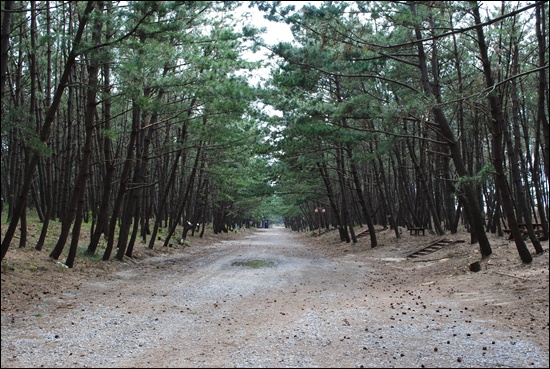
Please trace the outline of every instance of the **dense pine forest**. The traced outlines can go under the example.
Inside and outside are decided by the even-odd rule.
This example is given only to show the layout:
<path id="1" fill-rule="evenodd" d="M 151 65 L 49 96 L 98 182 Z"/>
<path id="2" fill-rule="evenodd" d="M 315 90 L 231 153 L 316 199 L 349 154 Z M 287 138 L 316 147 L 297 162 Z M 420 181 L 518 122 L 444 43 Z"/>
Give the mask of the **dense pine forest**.
<path id="1" fill-rule="evenodd" d="M 335 230 L 343 242 L 357 242 L 356 227 L 368 227 L 371 247 L 377 247 L 376 228 L 390 228 L 399 238 L 403 229 L 420 228 L 442 235 L 466 228 L 484 258 L 492 253 L 488 232 L 513 239 L 522 263 L 530 263 L 533 253 L 543 253 L 539 240 L 548 239 L 549 177 L 548 5 L 541 1 L 365 1 L 287 2 L 251 1 L 1 1 L 1 166 L 2 224 L 2 260 L 12 247 L 31 247 L 48 253 L 55 260 L 66 254 L 66 266 L 73 267 L 78 247 L 105 260 L 130 258 L 137 243 L 152 248 L 200 235 L 208 228 L 219 234 L 241 227 L 259 227 L 279 220 L 294 231 Z M 240 15 L 249 8 L 263 13 L 263 21 L 290 25 L 294 41 L 268 44 L 262 24 Z M 38 242 L 28 243 L 28 222 L 32 218 L 40 221 Z M 262 60 L 248 58 L 253 52 L 266 54 Z M 51 232 L 53 225 L 60 224 L 59 231 Z"/>

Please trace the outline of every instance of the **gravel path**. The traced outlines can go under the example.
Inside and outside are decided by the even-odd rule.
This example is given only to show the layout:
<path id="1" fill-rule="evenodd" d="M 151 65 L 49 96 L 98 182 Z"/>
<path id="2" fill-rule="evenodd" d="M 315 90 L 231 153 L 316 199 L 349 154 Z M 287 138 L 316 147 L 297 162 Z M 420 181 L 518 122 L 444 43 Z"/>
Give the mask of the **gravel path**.
<path id="1" fill-rule="evenodd" d="M 405 275 L 401 279 L 392 275 L 390 262 L 383 264 L 373 259 L 359 260 L 352 255 L 336 259 L 323 257 L 301 244 L 295 234 L 283 228 L 260 229 L 240 240 L 227 241 L 195 249 L 191 247 L 177 256 L 147 259 L 136 267 L 117 272 L 104 281 L 90 281 L 62 295 L 43 300 L 35 316 L 2 318 L 2 367 L 416 367 L 549 367 L 548 348 L 538 346 L 512 328 L 507 329 L 471 306 L 475 297 L 465 292 L 455 299 L 428 282 L 411 289 Z M 266 265 L 256 268 L 233 264 L 262 260 Z"/>

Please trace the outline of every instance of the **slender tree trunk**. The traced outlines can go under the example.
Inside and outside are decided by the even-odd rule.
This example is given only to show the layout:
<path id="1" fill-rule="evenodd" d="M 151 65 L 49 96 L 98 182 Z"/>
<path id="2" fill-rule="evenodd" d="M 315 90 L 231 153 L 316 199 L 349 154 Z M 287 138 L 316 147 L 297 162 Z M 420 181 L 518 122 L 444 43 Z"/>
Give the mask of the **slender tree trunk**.
<path id="1" fill-rule="evenodd" d="M 181 219 L 186 203 L 188 200 L 190 192 L 194 182 L 194 179 L 196 175 L 201 155 L 202 142 L 200 142 L 197 149 L 197 154 L 193 166 L 192 170 L 186 185 L 184 195 L 179 208 L 176 218 L 176 220 L 170 229 L 166 237 L 164 242 L 164 246 L 167 246 L 171 238 L 174 233 L 180 219 Z M 223 220 L 223 211 L 224 213 L 223 206 L 221 210 L 222 214 L 222 218 Z M 220 220 L 220 224 L 223 224 L 224 221 Z"/>
<path id="2" fill-rule="evenodd" d="M 476 235 L 480 246 L 480 252 L 483 258 L 490 256 L 492 252 L 491 247 L 484 228 L 484 220 L 474 185 L 467 181 L 462 186 L 466 208 L 467 208 L 472 225 L 473 231 Z M 458 175 L 462 177 L 468 177 L 468 173 L 462 159 L 459 145 L 452 130 L 441 105 L 437 104 L 433 104 L 432 110 L 435 120 L 448 144 L 451 152 L 451 156 L 455 165 Z M 426 62 L 427 57 L 422 42 L 420 41 L 417 44 L 422 83 L 425 95 L 429 98 L 434 98 L 428 74 Z M 415 30 L 415 36 L 418 41 L 422 39 L 421 29 L 417 27 Z M 410 0 L 409 5 L 413 13 L 416 14 L 415 3 Z"/>
<path id="3" fill-rule="evenodd" d="M 140 130 L 142 113 L 141 106 L 135 100 L 132 107 L 132 134 L 136 138 L 132 141 L 136 144 L 132 152 L 132 157 L 135 158 L 135 163 L 133 163 L 134 171 L 131 187 L 126 186 L 123 197 L 125 198 L 118 238 L 116 258 L 122 262 L 125 253 L 129 234 L 129 230 L 138 200 L 136 197 L 135 183 L 140 169 L 141 151 L 142 144 L 140 135 L 144 133 Z M 128 177 L 130 177 L 130 173 L 128 173 Z"/>
<path id="4" fill-rule="evenodd" d="M 199 183 L 196 199 L 196 210 L 194 213 L 191 230 L 191 235 L 194 236 L 196 231 L 198 231 L 200 224 L 204 221 L 205 203 L 207 195 L 208 187 L 208 178 L 203 178 Z M 205 162 L 204 160 L 201 164 L 201 166 L 204 166 Z"/>
<path id="5" fill-rule="evenodd" d="M 543 160 L 546 178 L 547 182 L 550 177 L 550 126 L 548 122 L 548 118 L 545 110 L 548 109 L 548 98 L 547 94 L 548 88 L 548 70 L 541 68 L 547 64 L 545 57 L 547 50 L 546 42 L 548 35 L 546 24 L 545 9 L 544 1 L 537 4 L 535 13 L 536 19 L 536 25 L 535 29 L 537 38 L 538 47 L 539 67 L 540 67 L 538 80 L 539 84 L 538 89 L 537 120 L 537 124 L 542 126 L 544 139 L 543 150 Z"/>
<path id="6" fill-rule="evenodd" d="M 7 79 L 7 68 L 9 59 L 8 57 L 9 43 L 9 39 L 11 31 L 11 20 L 12 12 L 14 5 L 15 1 L 4 1 L 3 3 L 4 7 L 3 11 L 1 36 L 0 43 L 0 52 L 1 56 L 0 61 L 0 96 L 3 96 Z M 3 114 L 3 109 L 0 110 Z"/>
<path id="7" fill-rule="evenodd" d="M 377 178 L 377 182 L 380 183 L 379 187 L 381 199 L 383 206 L 386 210 L 387 216 L 391 229 L 393 229 L 397 238 L 401 237 L 396 220 L 394 208 L 390 203 L 390 197 L 389 192 L 390 188 L 390 184 L 386 177 L 386 173 L 384 165 L 382 159 L 379 155 L 377 159 L 378 165 L 374 164 L 374 171 Z"/>
<path id="8" fill-rule="evenodd" d="M 183 149 L 179 149 L 176 153 L 170 172 L 168 180 L 164 188 L 160 202 L 159 207 L 153 228 L 148 247 L 149 249 L 153 249 L 156 238 L 160 225 L 162 221 L 162 214 L 164 213 L 168 197 L 170 191 L 173 186 L 176 176 L 177 169 L 179 165 L 179 159 L 181 156 Z M 184 156 L 183 161 L 183 166 L 186 160 L 186 156 Z M 183 141 L 185 138 L 185 132 L 182 135 Z M 184 126 L 183 130 L 184 132 L 186 128 Z"/>
<path id="9" fill-rule="evenodd" d="M 202 209 L 201 226 L 201 230 L 199 236 L 201 238 L 203 237 L 205 229 L 206 219 L 208 201 L 209 187 L 209 182 L 207 179 L 205 186 L 203 202 Z"/>
<path id="10" fill-rule="evenodd" d="M 103 172 L 101 198 L 97 215 L 97 223 L 90 238 L 90 242 L 87 248 L 87 254 L 91 255 L 95 255 L 102 234 L 108 234 L 109 205 L 112 191 L 112 183 L 115 169 L 112 151 L 112 141 L 108 134 L 103 133 L 111 130 L 111 81 L 110 74 L 111 70 L 109 61 L 102 66 L 103 76 L 103 93 L 104 95 L 102 112 L 103 116 L 104 128 L 100 134 L 103 144 L 103 159 L 104 165 Z M 109 42 L 112 37 L 112 30 L 109 22 L 107 19 L 105 42 Z M 109 2 L 106 10 L 108 19 L 111 11 L 111 3 Z"/>
<path id="11" fill-rule="evenodd" d="M 43 248 L 49 226 L 50 221 L 53 216 L 53 212 L 54 208 L 52 202 L 52 186 L 51 179 L 52 175 L 51 160 L 48 158 L 45 170 L 47 178 L 46 180 L 47 184 L 46 191 L 46 212 L 44 222 L 42 226 L 40 235 L 36 245 L 35 249 L 39 251 Z"/>
<path id="12" fill-rule="evenodd" d="M 346 240 L 344 232 L 342 229 L 344 226 L 337 206 L 335 197 L 326 165 L 318 162 L 317 165 L 327 193 L 327 196 L 337 222 L 340 236 L 340 241 Z"/>
<path id="13" fill-rule="evenodd" d="M 343 149 L 339 146 L 336 153 L 337 172 L 338 181 L 340 189 L 340 195 L 341 199 L 340 203 L 342 218 L 342 226 L 344 239 L 346 243 L 352 242 L 349 234 L 348 227 L 350 224 L 349 210 L 347 204 L 347 194 L 345 181 L 344 174 L 344 164 Z"/>
<path id="14" fill-rule="evenodd" d="M 183 227 L 182 236 L 183 244 L 185 244 L 186 238 L 188 233 L 190 229 L 195 229 L 200 215 L 199 204 L 202 197 L 201 194 L 203 193 L 205 181 L 203 177 L 204 175 L 205 158 L 203 153 L 198 176 L 197 185 L 197 189 L 196 194 L 194 197 L 193 203 L 188 213 L 191 214 L 190 218 L 190 222 L 184 222 Z"/>
<path id="15" fill-rule="evenodd" d="M 502 143 L 503 130 L 506 128 L 502 111 L 495 93 L 490 93 L 488 96 L 492 119 L 491 130 L 493 135 L 492 139 L 493 151 L 493 163 L 495 167 L 495 181 L 500 191 L 504 209 L 508 222 L 509 227 L 513 236 L 518 252 L 523 263 L 531 263 L 532 257 L 523 239 L 517 223 L 516 217 L 513 204 L 506 179 L 503 163 L 502 152 L 503 152 Z M 486 82 L 488 88 L 494 87 L 494 83 L 482 26 L 477 1 L 470 1 L 476 25 L 477 39 Z"/>
<path id="16" fill-rule="evenodd" d="M 429 190 L 427 182 L 427 177 L 422 169 L 413 147 L 412 147 L 409 139 L 407 139 L 407 144 L 409 147 L 409 153 L 415 169 L 418 179 L 419 177 L 420 186 L 424 193 L 423 197 L 427 203 L 429 209 L 433 219 L 434 219 L 434 224 L 438 235 L 443 235 L 446 233 L 441 226 L 441 222 L 435 208 L 431 194 L 433 192 Z M 420 226 L 424 226 L 421 223 Z"/>
<path id="17" fill-rule="evenodd" d="M 22 248 L 26 246 L 27 238 L 28 234 L 27 221 L 27 210 L 25 205 L 21 215 L 20 229 L 20 233 L 19 248 Z"/>
<path id="18" fill-rule="evenodd" d="M 102 234 L 108 234 L 109 203 L 111 198 L 112 187 L 112 183 L 114 175 L 114 161 L 112 155 L 112 139 L 107 135 L 103 133 L 103 154 L 104 168 L 102 192 L 99 208 L 97 214 L 97 224 L 91 236 L 87 251 L 88 254 L 93 255 L 95 254 Z M 104 92 L 107 97 L 105 99 L 103 109 L 104 131 L 110 130 L 111 124 L 111 109 L 110 86 L 110 67 L 108 64 L 103 67 L 104 85 Z"/>
<path id="19" fill-rule="evenodd" d="M 548 205 L 545 206 L 541 189 L 541 182 L 545 181 L 540 177 L 545 175 L 547 183 L 550 177 L 550 126 L 548 122 L 547 112 L 548 108 L 548 84 L 547 86 L 548 76 L 547 71 L 541 68 L 539 72 L 539 76 L 538 80 L 539 84 L 538 89 L 537 117 L 535 145 L 535 155 L 534 164 L 532 169 L 532 175 L 534 182 L 540 220 L 543 226 L 544 236 L 545 240 L 549 238 L 548 228 Z M 537 4 L 535 16 L 536 16 L 536 31 L 538 47 L 539 67 L 547 66 L 547 61 L 545 60 L 546 42 L 544 35 L 548 34 L 546 25 L 545 8 L 544 2 Z M 540 164 L 539 147 L 542 147 L 543 165 Z M 544 175 L 539 169 L 542 165 L 544 168 Z M 543 141 L 540 140 L 542 126 L 542 131 Z"/>
<path id="20" fill-rule="evenodd" d="M 57 243 L 55 247 L 49 255 L 56 260 L 60 257 L 68 237 L 71 226 L 74 220 L 78 220 L 79 224 L 75 224 L 73 228 L 71 247 L 66 263 L 68 267 L 72 268 L 80 234 L 83 210 L 88 179 L 90 175 L 90 165 L 92 154 L 95 128 L 96 104 L 96 96 L 98 89 L 98 77 L 99 69 L 97 51 L 90 56 L 90 63 L 87 68 L 88 72 L 88 81 L 86 97 L 85 132 L 85 141 L 81 161 L 79 166 L 79 170 L 70 203 L 69 213 L 62 223 L 62 230 Z M 101 35 L 102 23 L 99 16 L 95 18 L 92 31 L 92 43 L 97 46 L 101 41 Z M 98 11 L 102 13 L 102 2 L 98 6 Z"/>
<path id="21" fill-rule="evenodd" d="M 44 124 L 40 133 L 40 140 L 44 143 L 48 141 L 52 125 L 71 71 L 76 59 L 77 53 L 77 49 L 80 43 L 88 17 L 93 9 L 94 1 L 89 1 L 81 19 L 73 44 L 72 48 L 67 61 L 57 89 L 56 90 L 52 104 L 48 110 Z M 1 259 L 3 260 L 9 248 L 19 221 L 24 209 L 29 190 L 40 155 L 39 153 L 34 152 L 30 160 L 29 164 L 25 169 L 24 180 L 18 195 L 14 208 L 13 216 L 7 231 L 2 242 Z"/>
<path id="22" fill-rule="evenodd" d="M 371 216 L 370 216 L 364 194 L 361 185 L 357 167 L 353 160 L 351 152 L 351 147 L 347 151 L 350 162 L 350 170 L 356 191 L 357 197 L 364 217 L 368 227 L 371 243 L 371 248 L 377 247 L 377 240 L 375 226 Z"/>
<path id="23" fill-rule="evenodd" d="M 530 239 L 534 247 L 537 254 L 543 254 L 543 249 L 534 230 L 532 223 L 532 218 L 529 209 L 529 199 L 526 193 L 522 180 L 519 165 L 525 167 L 520 140 L 520 130 L 519 105 L 517 93 L 517 83 L 515 79 L 511 81 L 512 112 L 514 143 L 512 143 L 511 136 L 507 129 L 503 129 L 505 141 L 506 141 L 510 159 L 509 161 L 511 169 L 514 186 L 516 190 L 516 205 L 519 213 L 518 220 L 522 215 Z M 516 75 L 520 73 L 519 66 L 519 50 L 517 44 L 513 48 L 513 66 L 512 73 Z"/>
<path id="24" fill-rule="evenodd" d="M 106 248 L 101 259 L 105 261 L 109 260 L 114 246 L 114 241 L 116 226 L 120 212 L 121 207 L 123 203 L 125 193 L 127 190 L 128 181 L 133 163 L 136 138 L 140 127 L 134 125 L 138 123 L 137 120 L 133 120 L 133 124 L 127 148 L 126 159 L 124 163 L 120 177 L 120 183 L 114 203 L 109 224 Z"/>
<path id="25" fill-rule="evenodd" d="M 377 247 L 377 239 L 374 223 L 368 211 L 367 205 L 363 191 L 358 173 L 358 170 L 353 158 L 352 151 L 352 145 L 348 142 L 345 148 L 350 164 L 350 170 L 354 183 L 359 204 L 360 204 L 365 220 L 369 229 L 369 233 L 371 242 L 371 248 Z M 339 103 L 343 103 L 343 100 L 340 89 L 340 83 L 337 78 L 335 81 L 335 90 L 336 98 Z M 345 193 L 345 189 L 341 188 L 343 198 L 344 210 L 346 213 L 343 218 L 349 217 Z M 347 128 L 349 127 L 345 118 L 341 119 L 342 127 Z M 351 233 L 355 244 L 357 240 L 353 231 L 353 227 L 351 227 Z M 344 170 L 343 165 L 344 158 L 343 155 L 344 148 L 342 148 L 342 154 L 341 158 L 342 162 L 342 171 Z M 339 178 L 342 179 L 339 173 Z"/>

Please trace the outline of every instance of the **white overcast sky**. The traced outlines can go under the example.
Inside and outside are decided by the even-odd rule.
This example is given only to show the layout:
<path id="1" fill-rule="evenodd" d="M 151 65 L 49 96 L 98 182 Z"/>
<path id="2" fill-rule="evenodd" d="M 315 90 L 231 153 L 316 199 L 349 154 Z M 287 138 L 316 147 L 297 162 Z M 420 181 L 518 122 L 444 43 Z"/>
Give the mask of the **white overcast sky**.
<path id="1" fill-rule="evenodd" d="M 258 28 L 265 27 L 267 31 L 261 36 L 268 45 L 273 45 L 282 42 L 291 42 L 293 37 L 289 24 L 269 21 L 264 18 L 264 12 L 259 11 L 256 7 L 250 8 L 248 6 L 250 2 L 248 1 L 243 1 L 243 5 L 236 10 L 235 18 L 240 18 L 245 13 L 250 13 L 251 17 L 250 22 Z M 250 61 L 267 60 L 266 56 L 271 53 L 267 50 L 261 50 L 255 53 L 248 53 L 243 56 Z M 255 85 L 263 78 L 267 78 L 269 74 L 269 67 L 256 71 L 250 81 L 251 84 Z M 282 5 L 295 5 L 297 10 L 306 4 L 313 3 L 322 3 L 322 1 L 282 1 Z"/>
<path id="2" fill-rule="evenodd" d="M 270 22 L 263 17 L 265 13 L 260 11 L 256 7 L 248 8 L 250 1 L 243 1 L 243 5 L 237 9 L 237 14 L 241 15 L 244 13 L 250 13 L 251 17 L 251 22 L 258 27 L 266 27 L 267 31 L 263 36 L 264 40 L 269 44 L 274 44 L 283 41 L 292 41 L 292 34 L 290 30 L 290 26 L 284 23 Z M 307 2 L 295 1 L 282 1 L 283 5 L 295 4 L 296 8 L 299 8 Z"/>

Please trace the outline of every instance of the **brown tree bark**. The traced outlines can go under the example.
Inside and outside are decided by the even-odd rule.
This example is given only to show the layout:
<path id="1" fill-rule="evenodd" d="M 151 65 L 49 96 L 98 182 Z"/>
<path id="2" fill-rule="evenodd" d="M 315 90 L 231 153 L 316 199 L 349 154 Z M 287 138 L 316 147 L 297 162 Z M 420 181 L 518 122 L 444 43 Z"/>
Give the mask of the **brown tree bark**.
<path id="1" fill-rule="evenodd" d="M 196 192 L 191 201 L 188 209 L 187 214 L 190 214 L 190 220 L 184 222 L 183 227 L 181 238 L 183 244 L 185 244 L 189 230 L 195 229 L 200 215 L 200 208 L 199 203 L 202 198 L 204 194 L 204 188 L 205 182 L 204 177 L 204 173 L 205 161 L 204 152 L 203 150 L 202 158 L 200 162 L 200 167 L 198 171 L 199 172 L 197 181 Z"/>
<path id="2" fill-rule="evenodd" d="M 544 2 L 538 2 L 536 8 L 535 14 L 536 20 L 536 25 L 535 29 L 537 38 L 539 63 L 539 77 L 537 113 L 537 124 L 542 126 L 544 140 L 543 141 L 543 161 L 545 170 L 546 180 L 550 179 L 550 127 L 546 113 L 548 106 L 548 70 L 541 68 L 546 65 L 545 54 L 547 50 L 546 41 L 544 35 L 548 35 L 547 25 L 546 27 L 545 7 Z"/>
<path id="3" fill-rule="evenodd" d="M 516 217 L 512 200 L 508 186 L 504 169 L 502 154 L 503 150 L 502 146 L 503 132 L 505 128 L 505 123 L 503 114 L 495 91 L 488 94 L 492 120 L 491 123 L 493 154 L 493 162 L 495 169 L 495 181 L 500 191 L 504 209 L 508 222 L 509 227 L 513 236 L 520 257 L 523 263 L 531 263 L 532 257 L 523 239 L 517 223 Z M 470 2 L 476 26 L 477 40 L 487 87 L 490 88 L 494 86 L 494 82 L 483 29 L 477 1 Z"/>
<path id="4" fill-rule="evenodd" d="M 407 139 L 406 141 L 409 148 L 409 154 L 415 168 L 415 171 L 419 180 L 420 187 L 424 193 L 423 199 L 427 202 L 428 208 L 433 219 L 433 221 L 436 231 L 440 235 L 446 234 L 441 225 L 441 222 L 437 213 L 431 193 L 432 191 L 429 190 L 427 182 L 427 177 L 421 165 L 411 144 L 410 139 Z M 418 224 L 414 226 L 425 226 L 422 224 Z"/>
<path id="5" fill-rule="evenodd" d="M 472 223 L 473 232 L 477 237 L 479 244 L 482 257 L 488 257 L 492 252 L 490 244 L 484 229 L 484 220 L 474 185 L 467 182 L 462 185 L 462 187 L 465 204 L 467 209 Z M 431 109 L 437 124 L 450 149 L 452 158 L 459 176 L 464 177 L 469 176 L 461 156 L 460 147 L 450 126 L 449 122 L 440 104 L 433 103 Z M 418 25 L 415 29 L 415 36 L 418 41 L 417 45 L 422 86 L 425 94 L 428 99 L 436 99 L 431 86 L 426 62 L 427 58 L 422 42 L 422 34 Z M 413 1 L 408 2 L 413 14 L 416 14 L 416 6 Z"/>
<path id="6" fill-rule="evenodd" d="M 332 188 L 331 182 L 326 164 L 323 162 L 317 162 L 317 167 L 319 171 L 324 184 L 328 199 L 338 226 L 340 237 L 340 241 L 345 241 L 346 239 L 345 234 L 343 229 L 343 225 L 340 213 L 338 209 L 336 200 L 334 192 Z"/>
<path id="7" fill-rule="evenodd" d="M 177 215 L 173 224 L 169 230 L 164 242 L 164 246 L 167 246 L 184 212 L 185 207 L 190 195 L 197 173 L 201 156 L 201 152 L 203 144 L 201 140 L 198 145 L 195 160 L 192 169 L 185 187 L 183 198 L 179 206 Z M 221 213 L 221 218 L 218 225 L 224 224 L 225 212 L 222 206 Z"/>
<path id="8" fill-rule="evenodd" d="M 350 244 L 351 238 L 348 229 L 351 225 L 350 224 L 350 220 L 347 197 L 346 182 L 344 177 L 345 169 L 344 163 L 343 148 L 337 146 L 336 151 L 337 176 L 340 189 L 340 206 L 342 217 L 342 222 L 341 227 L 345 242 Z"/>
<path id="9" fill-rule="evenodd" d="M 169 175 L 168 180 L 162 192 L 162 196 L 159 203 L 159 208 L 156 215 L 155 220 L 148 247 L 149 249 L 153 249 L 154 245 L 162 219 L 167 203 L 168 196 L 173 186 L 176 176 L 176 172 L 179 165 L 180 167 L 180 158 L 183 152 L 183 148 L 181 148 L 176 152 Z M 184 144 L 186 137 L 187 125 L 184 125 L 181 130 L 180 140 L 180 144 Z M 186 155 L 184 155 L 181 166 L 185 166 L 186 159 Z"/>
<path id="10" fill-rule="evenodd" d="M 108 235 L 108 226 L 109 202 L 111 197 L 112 187 L 112 183 L 114 175 L 114 162 L 112 152 L 112 141 L 109 134 L 101 133 L 102 139 L 104 169 L 103 169 L 101 198 L 99 208 L 97 212 L 97 223 L 90 238 L 90 242 L 87 248 L 87 253 L 91 255 L 95 254 L 102 234 Z M 103 74 L 103 92 L 105 97 L 103 101 L 103 117 L 104 127 L 103 132 L 108 132 L 111 128 L 111 109 L 112 105 L 111 98 L 111 80 L 110 75 L 111 71 L 109 61 L 102 66 Z M 111 26 L 107 22 L 106 42 L 109 42 L 111 38 Z M 111 12 L 110 6 L 107 6 L 107 13 Z"/>
<path id="11" fill-rule="evenodd" d="M 77 53 L 77 49 L 79 45 L 89 16 L 93 9 L 94 1 L 89 1 L 82 16 L 73 44 L 72 48 L 62 74 L 51 105 L 46 114 L 46 118 L 40 134 L 40 140 L 45 144 L 48 140 L 52 125 L 71 71 L 76 59 Z M 24 210 L 27 197 L 37 164 L 40 157 L 40 153 L 34 152 L 27 167 L 25 169 L 24 180 L 15 203 L 13 215 L 11 222 L 2 241 L 1 258 L 3 260 L 9 248 L 19 221 Z"/>
<path id="12" fill-rule="evenodd" d="M 518 215 L 518 219 L 523 218 L 528 234 L 537 254 L 543 254 L 543 249 L 534 230 L 532 223 L 532 217 L 529 208 L 530 201 L 526 193 L 520 172 L 520 169 L 526 170 L 525 160 L 521 146 L 520 137 L 520 130 L 519 105 L 517 93 L 517 82 L 515 78 L 511 82 L 511 87 L 510 91 L 512 100 L 512 117 L 514 142 L 512 142 L 512 137 L 506 128 L 503 129 L 504 137 L 508 151 L 513 183 L 516 191 L 516 199 L 515 204 L 517 208 Z M 519 74 L 519 50 L 517 45 L 513 46 L 513 64 L 512 73 L 516 75 Z"/>
<path id="13" fill-rule="evenodd" d="M 126 200 L 125 200 L 118 237 L 116 258 L 120 261 L 122 261 L 127 250 L 128 244 L 128 238 L 130 234 L 130 226 L 138 208 L 140 199 L 139 198 L 140 192 L 137 186 L 142 186 L 142 165 L 143 135 L 146 133 L 140 129 L 137 133 L 135 152 L 136 160 L 134 166 L 134 171 L 131 182 L 126 190 L 125 196 Z M 141 109 L 138 107 L 134 107 L 133 119 L 137 121 L 133 123 L 133 126 L 140 126 L 141 117 Z M 134 221 L 137 222 L 137 217 Z"/>
<path id="14" fill-rule="evenodd" d="M 4 7 L 3 11 L 1 36 L 0 41 L 0 56 L 1 54 L 0 63 L 0 96 L 3 96 L 7 79 L 8 54 L 9 46 L 9 40 L 11 32 L 11 24 L 12 12 L 14 5 L 15 1 L 4 1 L 3 3 Z M 1 109 L 2 114 L 4 109 Z"/>
<path id="15" fill-rule="evenodd" d="M 81 224 L 83 219 L 84 199 L 86 191 L 88 179 L 90 175 L 90 165 L 92 154 L 94 138 L 96 109 L 96 97 L 98 90 L 99 59 L 96 51 L 91 54 L 89 65 L 87 66 L 88 76 L 88 80 L 86 92 L 86 112 L 84 117 L 85 129 L 85 140 L 78 172 L 70 202 L 69 212 L 63 220 L 61 233 L 56 245 L 50 254 L 51 257 L 57 260 L 60 256 L 67 241 L 71 225 L 76 221 L 73 227 L 72 234 L 72 239 L 69 252 L 65 263 L 69 268 L 73 267 L 80 235 Z M 102 23 L 99 16 L 95 17 L 92 29 L 92 44 L 97 45 L 101 43 L 101 37 Z M 100 14 L 103 10 L 103 6 L 102 2 L 97 2 L 95 6 Z"/>
<path id="16" fill-rule="evenodd" d="M 126 153 L 126 158 L 124 162 L 120 177 L 120 181 L 113 207 L 109 224 L 106 248 L 101 259 L 105 261 L 109 260 L 114 246 L 114 242 L 116 226 L 123 203 L 125 193 L 127 190 L 127 186 L 134 160 L 135 152 L 135 144 L 139 128 L 137 119 L 132 119 L 132 127 Z"/>

